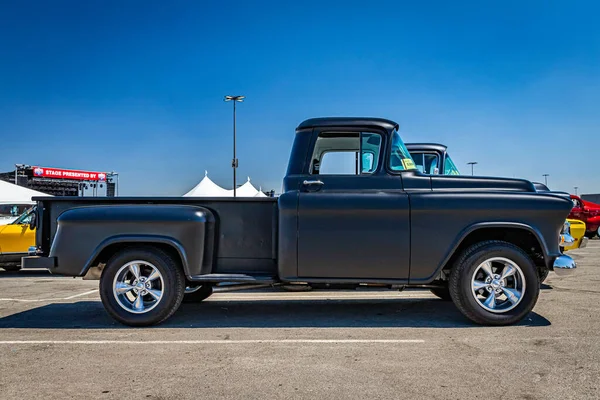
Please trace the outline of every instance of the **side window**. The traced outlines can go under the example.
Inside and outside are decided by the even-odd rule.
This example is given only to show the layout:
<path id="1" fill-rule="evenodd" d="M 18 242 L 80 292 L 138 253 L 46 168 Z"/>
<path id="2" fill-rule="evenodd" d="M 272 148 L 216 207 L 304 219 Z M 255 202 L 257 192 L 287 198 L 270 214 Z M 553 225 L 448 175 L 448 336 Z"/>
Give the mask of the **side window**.
<path id="1" fill-rule="evenodd" d="M 439 155 L 436 153 L 410 153 L 414 161 L 415 165 L 418 170 L 424 174 L 439 174 Z"/>
<path id="2" fill-rule="evenodd" d="M 377 170 L 379 163 L 382 140 L 381 135 L 377 133 L 365 132 L 321 132 L 318 137 L 312 155 L 309 173 L 315 175 L 350 175 L 371 174 Z"/>

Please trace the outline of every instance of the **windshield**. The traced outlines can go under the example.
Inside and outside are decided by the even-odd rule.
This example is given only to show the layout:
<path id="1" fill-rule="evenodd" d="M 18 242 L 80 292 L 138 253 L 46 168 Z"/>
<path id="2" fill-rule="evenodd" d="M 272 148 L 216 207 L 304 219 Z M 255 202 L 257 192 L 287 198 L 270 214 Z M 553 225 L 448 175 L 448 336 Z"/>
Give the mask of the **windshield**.
<path id="1" fill-rule="evenodd" d="M 19 216 L 26 210 L 31 207 L 31 204 L 27 205 L 23 204 L 0 204 L 0 218 L 14 218 Z"/>
<path id="2" fill-rule="evenodd" d="M 390 169 L 393 171 L 416 170 L 416 166 L 409 152 L 405 146 L 400 136 L 395 129 L 392 133 L 392 144 L 389 162 Z"/>
<path id="3" fill-rule="evenodd" d="M 11 224 L 20 225 L 26 225 L 30 223 L 33 215 L 33 207 L 32 207 L 19 216 L 17 220 L 16 220 Z"/>
<path id="4" fill-rule="evenodd" d="M 444 167 L 444 175 L 460 175 L 460 173 L 458 169 L 454 163 L 451 159 L 449 155 L 446 155 Z"/>

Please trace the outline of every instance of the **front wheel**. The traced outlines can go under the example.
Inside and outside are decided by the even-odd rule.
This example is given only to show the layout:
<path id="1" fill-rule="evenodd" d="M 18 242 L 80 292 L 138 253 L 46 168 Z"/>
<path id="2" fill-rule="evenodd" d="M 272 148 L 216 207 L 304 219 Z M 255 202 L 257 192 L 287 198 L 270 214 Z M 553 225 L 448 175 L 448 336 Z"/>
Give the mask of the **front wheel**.
<path id="1" fill-rule="evenodd" d="M 117 253 L 108 261 L 103 271 L 100 281 L 100 292 L 102 303 L 109 314 L 118 321 L 126 325 L 135 326 L 147 326 L 157 324 L 164 321 L 176 311 L 183 299 L 185 288 L 185 278 L 180 265 L 171 256 L 159 249 L 151 247 L 140 247 L 138 248 L 128 248 Z"/>
<path id="2" fill-rule="evenodd" d="M 466 250 L 454 265 L 450 277 L 449 284 L 450 294 L 453 301 L 462 314 L 474 322 L 483 325 L 509 325 L 518 322 L 532 310 L 537 301 L 540 289 L 540 283 L 537 269 L 530 257 L 521 249 L 513 244 L 501 241 L 486 241 L 472 246 Z"/>

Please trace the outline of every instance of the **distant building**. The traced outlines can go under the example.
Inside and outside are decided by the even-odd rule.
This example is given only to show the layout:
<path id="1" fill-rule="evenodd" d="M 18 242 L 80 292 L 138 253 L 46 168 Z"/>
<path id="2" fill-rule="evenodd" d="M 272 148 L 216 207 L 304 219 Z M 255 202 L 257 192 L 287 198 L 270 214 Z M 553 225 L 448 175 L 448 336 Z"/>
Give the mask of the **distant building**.
<path id="1" fill-rule="evenodd" d="M 598 204 L 600 204 L 600 194 L 584 194 L 580 196 L 583 200 Z"/>

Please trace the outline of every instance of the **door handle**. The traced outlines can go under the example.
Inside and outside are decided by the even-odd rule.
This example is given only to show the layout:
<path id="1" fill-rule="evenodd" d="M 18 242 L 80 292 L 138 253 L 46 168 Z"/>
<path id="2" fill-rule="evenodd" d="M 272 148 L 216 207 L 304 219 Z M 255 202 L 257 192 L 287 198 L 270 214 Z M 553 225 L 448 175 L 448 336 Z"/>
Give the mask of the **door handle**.
<path id="1" fill-rule="evenodd" d="M 303 185 L 307 186 L 312 185 L 318 185 L 320 186 L 324 184 L 321 180 L 304 180 L 303 183 Z"/>
<path id="2" fill-rule="evenodd" d="M 304 180 L 303 182 L 303 186 L 305 186 L 308 191 L 319 191 L 324 184 L 323 181 L 319 180 Z"/>

